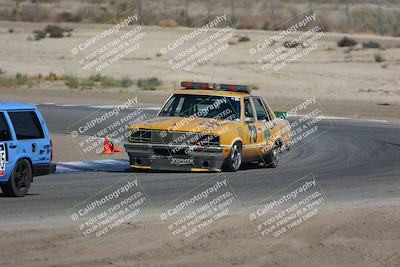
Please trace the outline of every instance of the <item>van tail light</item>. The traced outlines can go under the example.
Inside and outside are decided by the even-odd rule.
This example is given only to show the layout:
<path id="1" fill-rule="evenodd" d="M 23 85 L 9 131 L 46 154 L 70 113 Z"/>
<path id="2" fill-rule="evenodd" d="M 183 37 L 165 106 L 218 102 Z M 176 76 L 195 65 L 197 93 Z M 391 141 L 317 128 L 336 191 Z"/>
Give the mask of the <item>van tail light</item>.
<path id="1" fill-rule="evenodd" d="M 50 161 L 54 160 L 53 159 L 53 143 L 51 139 L 50 140 Z"/>

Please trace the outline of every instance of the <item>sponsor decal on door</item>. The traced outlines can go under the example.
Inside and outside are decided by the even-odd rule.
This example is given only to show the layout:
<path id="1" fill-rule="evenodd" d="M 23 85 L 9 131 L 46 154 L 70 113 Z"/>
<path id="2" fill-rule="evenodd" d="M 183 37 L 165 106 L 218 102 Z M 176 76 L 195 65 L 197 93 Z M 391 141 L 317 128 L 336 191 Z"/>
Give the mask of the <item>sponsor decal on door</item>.
<path id="1" fill-rule="evenodd" d="M 6 157 L 6 153 L 5 144 L 1 143 L 0 144 L 0 176 L 4 176 L 5 174 Z"/>

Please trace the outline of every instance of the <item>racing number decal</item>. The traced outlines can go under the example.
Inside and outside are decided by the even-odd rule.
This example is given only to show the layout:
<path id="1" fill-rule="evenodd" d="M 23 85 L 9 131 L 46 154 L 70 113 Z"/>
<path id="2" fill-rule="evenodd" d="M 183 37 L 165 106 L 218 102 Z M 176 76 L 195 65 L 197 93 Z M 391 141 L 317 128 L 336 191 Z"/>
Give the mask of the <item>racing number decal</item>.
<path id="1" fill-rule="evenodd" d="M 6 155 L 5 144 L 1 143 L 3 144 L 0 144 L 0 176 L 4 176 L 5 174 Z"/>
<path id="2" fill-rule="evenodd" d="M 249 135 L 249 142 L 252 143 L 256 143 L 257 137 L 257 130 L 255 126 L 250 124 L 248 125 Z"/>
<path id="3" fill-rule="evenodd" d="M 266 141 L 270 136 L 270 131 L 267 127 L 264 131 L 264 137 Z"/>

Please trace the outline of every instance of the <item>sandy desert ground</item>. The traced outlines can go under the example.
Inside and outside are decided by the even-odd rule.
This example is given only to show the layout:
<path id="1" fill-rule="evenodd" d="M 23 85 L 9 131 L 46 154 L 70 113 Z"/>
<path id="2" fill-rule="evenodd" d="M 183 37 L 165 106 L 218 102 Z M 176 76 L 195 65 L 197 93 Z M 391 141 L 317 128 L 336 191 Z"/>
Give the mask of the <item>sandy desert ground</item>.
<path id="1" fill-rule="evenodd" d="M 398 251 L 400 244 L 400 231 L 398 225 L 400 219 L 398 206 L 388 205 L 376 205 L 359 207 L 337 207 L 330 210 L 330 214 L 300 230 L 289 238 L 275 245 L 267 247 L 259 238 L 245 216 L 239 215 L 226 219 L 218 228 L 187 245 L 177 250 L 168 238 L 159 220 L 150 218 L 140 222 L 133 222 L 123 226 L 119 233 L 107 238 L 98 245 L 90 249 L 86 248 L 78 232 L 71 227 L 55 227 L 47 228 L 43 225 L 37 229 L 0 230 L 0 242 L 8 245 L 2 246 L 0 253 L 0 266 L 7 266 L 190 266 L 259 266 L 374 266 L 396 267 L 400 265 L 400 255 Z"/>

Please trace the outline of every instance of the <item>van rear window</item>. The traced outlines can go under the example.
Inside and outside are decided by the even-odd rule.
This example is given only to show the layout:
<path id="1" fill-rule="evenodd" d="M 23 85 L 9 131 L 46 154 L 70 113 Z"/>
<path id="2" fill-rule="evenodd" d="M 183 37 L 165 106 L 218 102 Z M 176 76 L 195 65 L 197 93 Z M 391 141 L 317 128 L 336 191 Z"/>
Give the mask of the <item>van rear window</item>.
<path id="1" fill-rule="evenodd" d="M 6 120 L 5 119 L 4 115 L 1 111 L 0 113 L 0 141 L 9 141 L 11 140 L 11 136 L 9 128 Z"/>
<path id="2" fill-rule="evenodd" d="M 39 119 L 34 111 L 20 111 L 16 112 L 8 112 L 9 115 L 13 124 L 17 139 L 21 140 L 26 139 L 39 139 L 44 138 L 44 134 Z"/>

